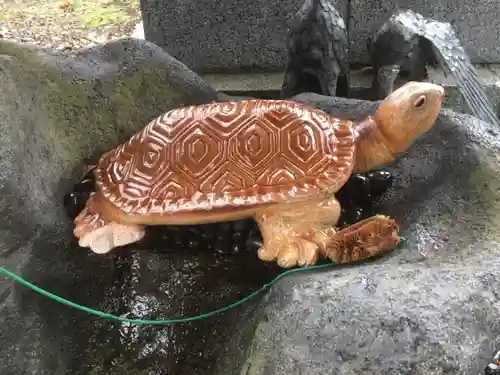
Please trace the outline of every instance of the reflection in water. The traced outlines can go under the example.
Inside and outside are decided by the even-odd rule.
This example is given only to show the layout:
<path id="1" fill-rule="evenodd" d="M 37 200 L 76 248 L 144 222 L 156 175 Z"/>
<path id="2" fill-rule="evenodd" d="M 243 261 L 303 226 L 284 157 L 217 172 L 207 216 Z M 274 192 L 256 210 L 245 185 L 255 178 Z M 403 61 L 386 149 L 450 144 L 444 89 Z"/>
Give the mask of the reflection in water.
<path id="1" fill-rule="evenodd" d="M 410 71 L 410 79 L 419 80 L 424 79 L 425 69 L 426 64 L 436 65 L 436 62 L 444 72 L 452 75 L 456 81 L 459 91 L 470 109 L 473 115 L 487 122 L 500 126 L 500 122 L 495 113 L 492 105 L 485 92 L 477 72 L 463 48 L 453 28 L 449 23 L 441 22 L 426 18 L 415 12 L 408 10 L 393 15 L 376 33 L 370 46 L 373 64 L 376 71 L 376 77 L 374 81 L 374 88 L 378 99 L 384 99 L 392 90 L 393 84 L 403 64 L 407 64 Z"/>
<path id="2" fill-rule="evenodd" d="M 243 249 L 237 253 L 219 253 L 211 250 L 209 245 L 201 243 L 196 247 L 192 247 L 188 237 L 195 236 L 202 239 L 205 232 L 192 230 L 185 233 L 184 239 L 176 228 L 150 227 L 145 239 L 137 244 L 132 244 L 117 250 L 108 256 L 115 259 L 113 269 L 109 269 L 116 279 L 113 288 L 109 289 L 102 310 L 133 319 L 167 319 L 197 315 L 222 307 L 236 301 L 257 289 L 283 271 L 273 263 L 265 263 L 258 260 L 254 252 Z M 243 328 L 249 320 L 248 309 L 260 301 L 256 299 L 244 306 L 216 317 L 190 323 L 165 326 L 140 326 L 121 323 L 99 322 L 100 328 L 91 343 L 99 368 L 106 374 L 138 373 L 141 368 L 147 373 L 164 374 L 208 374 L 226 348 L 233 348 L 231 341 L 235 332 Z"/>

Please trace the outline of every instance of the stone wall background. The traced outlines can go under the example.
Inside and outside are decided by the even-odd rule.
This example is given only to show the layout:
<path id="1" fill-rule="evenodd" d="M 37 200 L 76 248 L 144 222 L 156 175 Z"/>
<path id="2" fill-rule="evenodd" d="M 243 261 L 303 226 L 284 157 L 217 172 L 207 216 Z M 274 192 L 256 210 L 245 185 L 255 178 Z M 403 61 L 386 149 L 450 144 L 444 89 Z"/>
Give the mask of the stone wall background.
<path id="1" fill-rule="evenodd" d="M 285 43 L 288 25 L 301 5 L 303 0 L 284 0 L 280 1 L 254 0 L 250 2 L 243 0 L 217 2 L 210 0 L 141 0 L 146 39 L 166 49 L 170 53 L 198 73 L 250 71 L 281 71 L 286 61 L 286 52 Z M 369 60 L 366 48 L 367 38 L 398 9 L 410 9 L 436 19 L 451 22 L 457 30 L 466 50 L 471 55 L 473 63 L 500 63 L 500 28 L 497 23 L 500 18 L 500 6 L 497 0 L 336 0 L 338 10 L 342 12 L 347 20 L 351 40 L 350 57 L 352 64 L 368 64 Z"/>

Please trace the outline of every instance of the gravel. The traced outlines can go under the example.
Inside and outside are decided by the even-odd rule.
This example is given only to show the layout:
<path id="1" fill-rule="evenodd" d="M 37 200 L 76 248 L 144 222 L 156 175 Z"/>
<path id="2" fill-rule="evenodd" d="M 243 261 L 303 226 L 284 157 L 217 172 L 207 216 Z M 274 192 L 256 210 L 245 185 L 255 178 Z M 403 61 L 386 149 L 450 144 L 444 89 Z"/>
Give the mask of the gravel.
<path id="1" fill-rule="evenodd" d="M 0 39 L 6 39 L 35 44 L 45 47 L 63 51 L 76 49 L 106 42 L 115 39 L 132 36 L 143 38 L 144 34 L 141 18 L 139 0 L 66 0 L 62 1 L 48 0 L 22 0 L 14 2 L 10 0 L 0 0 Z"/>

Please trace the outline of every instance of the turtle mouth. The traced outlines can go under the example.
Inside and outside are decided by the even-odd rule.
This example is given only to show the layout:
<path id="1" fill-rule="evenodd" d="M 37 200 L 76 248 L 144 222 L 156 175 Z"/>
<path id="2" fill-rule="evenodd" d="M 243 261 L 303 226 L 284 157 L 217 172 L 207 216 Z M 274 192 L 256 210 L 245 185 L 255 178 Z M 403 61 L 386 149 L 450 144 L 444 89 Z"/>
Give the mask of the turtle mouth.
<path id="1" fill-rule="evenodd" d="M 401 237 L 399 236 L 397 231 L 393 231 L 392 234 L 392 238 L 395 242 L 396 240 L 396 242 L 398 246 L 401 241 Z"/>

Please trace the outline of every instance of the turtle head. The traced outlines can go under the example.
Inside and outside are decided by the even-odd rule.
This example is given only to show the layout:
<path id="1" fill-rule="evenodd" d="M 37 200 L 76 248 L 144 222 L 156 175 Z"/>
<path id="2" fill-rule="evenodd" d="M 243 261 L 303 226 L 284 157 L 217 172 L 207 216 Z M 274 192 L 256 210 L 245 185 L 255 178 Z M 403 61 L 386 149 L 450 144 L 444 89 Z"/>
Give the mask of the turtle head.
<path id="1" fill-rule="evenodd" d="M 388 148 L 395 153 L 403 152 L 407 150 L 415 139 L 427 132 L 434 124 L 439 113 L 444 95 L 444 88 L 436 84 L 421 82 L 408 82 L 392 93 L 382 102 L 374 117 L 377 126 L 386 140 Z"/>
<path id="2" fill-rule="evenodd" d="M 424 134 L 433 126 L 439 113 L 444 96 L 444 90 L 442 86 L 430 83 L 412 81 L 405 84 L 393 92 L 383 101 L 373 117 L 360 122 L 357 127 L 359 136 L 357 157 L 355 171 L 369 170 L 392 161 L 399 154 L 406 151 L 411 145 L 415 139 Z"/>

